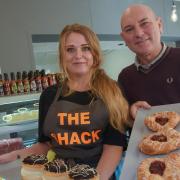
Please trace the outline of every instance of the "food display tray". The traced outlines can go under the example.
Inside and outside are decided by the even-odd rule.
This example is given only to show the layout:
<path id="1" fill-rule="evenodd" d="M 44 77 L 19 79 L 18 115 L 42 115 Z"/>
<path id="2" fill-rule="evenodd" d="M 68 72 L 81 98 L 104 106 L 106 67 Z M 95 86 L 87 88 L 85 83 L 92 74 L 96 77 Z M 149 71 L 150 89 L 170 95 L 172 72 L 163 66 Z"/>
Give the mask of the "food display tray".
<path id="1" fill-rule="evenodd" d="M 147 116 L 152 114 L 156 112 L 165 111 L 174 111 L 180 114 L 180 103 L 176 103 L 178 104 L 173 104 L 157 106 L 153 106 L 150 110 L 146 110 L 142 109 L 138 111 L 134 124 L 131 135 L 126 153 L 124 164 L 122 168 L 122 172 L 120 178 L 120 180 L 137 180 L 137 170 L 140 163 L 143 159 L 151 157 L 163 157 L 167 155 L 152 155 L 154 156 L 144 154 L 139 151 L 138 146 L 139 143 L 145 135 L 152 133 L 152 131 L 147 128 L 144 124 L 144 118 Z M 177 127 L 175 129 L 180 132 L 180 122 Z M 180 149 L 177 150 L 172 152 L 179 152 L 180 154 Z"/>

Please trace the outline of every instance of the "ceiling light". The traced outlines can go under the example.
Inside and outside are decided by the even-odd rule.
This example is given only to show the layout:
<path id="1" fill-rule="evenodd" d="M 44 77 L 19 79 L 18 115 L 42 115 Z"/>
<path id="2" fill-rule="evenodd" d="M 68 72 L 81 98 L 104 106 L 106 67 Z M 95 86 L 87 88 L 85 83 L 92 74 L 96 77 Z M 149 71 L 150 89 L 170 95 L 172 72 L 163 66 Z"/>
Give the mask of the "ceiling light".
<path id="1" fill-rule="evenodd" d="M 174 0 L 172 2 L 172 6 L 171 17 L 170 17 L 173 22 L 176 22 L 178 19 L 177 10 L 176 9 L 176 5 L 174 4 Z"/>

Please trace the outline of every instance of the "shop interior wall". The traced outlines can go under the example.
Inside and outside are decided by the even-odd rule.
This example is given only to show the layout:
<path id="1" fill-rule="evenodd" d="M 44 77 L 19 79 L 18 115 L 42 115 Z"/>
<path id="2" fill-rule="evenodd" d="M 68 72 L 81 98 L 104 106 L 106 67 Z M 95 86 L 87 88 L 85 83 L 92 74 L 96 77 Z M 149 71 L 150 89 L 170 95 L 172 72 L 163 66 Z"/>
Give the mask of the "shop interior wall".
<path id="1" fill-rule="evenodd" d="M 6 72 L 28 70 L 35 69 L 36 67 L 33 51 L 31 34 L 58 34 L 66 24 L 76 23 L 76 22 L 90 26 L 97 34 L 119 34 L 120 29 L 119 26 L 119 18 L 122 12 L 129 4 L 138 2 L 147 4 L 152 6 L 155 11 L 168 20 L 168 16 L 166 13 L 170 11 L 170 2 L 166 7 L 163 0 L 143 0 L 145 1 L 131 0 L 124 1 L 116 0 L 67 0 L 29 0 L 0 0 L 0 68 L 2 73 Z M 109 59 L 105 58 L 107 62 L 105 62 L 105 68 L 110 69 L 116 69 L 115 62 L 119 63 L 118 67 L 120 69 L 125 66 L 124 62 L 128 63 L 133 62 L 132 53 L 122 50 L 127 57 L 121 59 L 121 55 L 119 52 L 107 54 Z M 166 27 L 167 22 L 165 22 L 165 35 L 171 36 L 171 29 Z M 171 27 L 179 26 L 171 23 Z M 180 37 L 177 33 L 178 32 L 176 27 L 176 31 L 175 35 Z M 111 76 L 115 78 L 116 73 Z M 163 10 L 165 6 L 166 11 Z M 113 61 L 113 63 L 109 62 Z"/>

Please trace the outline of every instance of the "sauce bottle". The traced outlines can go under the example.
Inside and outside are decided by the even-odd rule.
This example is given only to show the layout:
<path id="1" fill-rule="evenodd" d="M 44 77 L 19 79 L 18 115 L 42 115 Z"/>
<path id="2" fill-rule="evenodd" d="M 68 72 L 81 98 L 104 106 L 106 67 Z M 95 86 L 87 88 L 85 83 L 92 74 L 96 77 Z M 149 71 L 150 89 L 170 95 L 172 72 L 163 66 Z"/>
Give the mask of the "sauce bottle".
<path id="1" fill-rule="evenodd" d="M 4 96 L 4 91 L 3 86 L 4 82 L 2 76 L 2 74 L 0 74 L 0 96 Z"/>
<path id="2" fill-rule="evenodd" d="M 53 85 L 57 84 L 57 82 L 56 75 L 54 74 L 52 74 L 52 77 Z"/>
<path id="3" fill-rule="evenodd" d="M 11 93 L 10 89 L 10 85 L 9 78 L 7 73 L 4 73 L 4 82 L 3 87 L 5 96 L 6 95 L 10 95 Z"/>
<path id="4" fill-rule="evenodd" d="M 37 92 L 41 92 L 42 90 L 41 77 L 38 69 L 37 71 L 36 69 L 35 74 L 35 78 L 36 86 L 36 90 Z"/>
<path id="5" fill-rule="evenodd" d="M 36 92 L 36 84 L 34 76 L 33 71 L 29 71 L 28 76 L 30 88 L 30 92 Z"/>
<path id="6" fill-rule="evenodd" d="M 24 87 L 22 81 L 21 72 L 17 72 L 16 77 L 17 81 L 16 79 L 17 89 L 18 94 L 20 94 L 24 93 Z"/>
<path id="7" fill-rule="evenodd" d="M 23 71 L 22 76 L 22 80 L 24 88 L 24 93 L 29 93 L 30 91 L 30 87 L 27 73 L 26 71 Z"/>
<path id="8" fill-rule="evenodd" d="M 48 86 L 48 79 L 46 75 L 45 74 L 45 70 L 43 70 L 45 69 L 41 70 L 41 78 L 42 88 L 43 90 L 47 88 Z"/>
<path id="9" fill-rule="evenodd" d="M 11 94 L 17 94 L 17 85 L 15 80 L 15 76 L 14 72 L 11 72 L 10 74 L 11 78 L 10 85 Z"/>

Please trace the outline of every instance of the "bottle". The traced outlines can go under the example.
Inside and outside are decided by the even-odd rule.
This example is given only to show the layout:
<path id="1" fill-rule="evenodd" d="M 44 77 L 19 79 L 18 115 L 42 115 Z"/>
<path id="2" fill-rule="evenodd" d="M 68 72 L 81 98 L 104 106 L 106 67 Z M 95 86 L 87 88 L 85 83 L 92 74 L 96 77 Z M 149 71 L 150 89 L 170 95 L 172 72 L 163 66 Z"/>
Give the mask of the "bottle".
<path id="1" fill-rule="evenodd" d="M 24 93 L 24 87 L 22 81 L 21 72 L 17 72 L 16 77 L 17 81 L 16 79 L 17 89 L 18 94 L 20 94 Z"/>
<path id="2" fill-rule="evenodd" d="M 2 76 L 2 74 L 0 74 L 0 96 L 4 96 L 4 92 L 3 87 L 4 82 Z"/>
<path id="3" fill-rule="evenodd" d="M 11 78 L 10 85 L 11 94 L 17 94 L 17 85 L 15 80 L 15 76 L 14 72 L 11 72 L 10 74 Z"/>
<path id="4" fill-rule="evenodd" d="M 34 76 L 33 71 L 29 71 L 28 76 L 30 87 L 30 92 L 36 92 L 36 84 Z"/>
<path id="5" fill-rule="evenodd" d="M 24 88 L 24 93 L 29 93 L 30 91 L 30 87 L 27 73 L 26 71 L 23 71 L 22 76 L 22 80 Z"/>
<path id="6" fill-rule="evenodd" d="M 54 74 L 52 74 L 52 77 L 53 85 L 57 84 L 56 75 Z"/>
<path id="7" fill-rule="evenodd" d="M 63 80 L 64 76 L 63 78 L 63 73 L 57 73 L 56 72 L 55 77 L 57 84 L 61 84 Z"/>
<path id="8" fill-rule="evenodd" d="M 10 85 L 9 78 L 7 73 L 4 73 L 4 82 L 3 87 L 5 96 L 6 95 L 10 95 L 11 93 L 10 89 Z"/>
<path id="9" fill-rule="evenodd" d="M 43 70 L 45 69 L 41 70 L 41 78 L 42 88 L 43 90 L 47 88 L 48 86 L 48 79 L 46 75 L 45 74 L 45 70 Z"/>
<path id="10" fill-rule="evenodd" d="M 47 74 L 48 82 L 48 86 L 52 86 L 53 84 L 52 74 Z"/>
<path id="11" fill-rule="evenodd" d="M 41 92 L 42 90 L 41 77 L 38 69 L 37 71 L 36 69 L 35 74 L 35 78 L 36 86 L 36 90 L 37 92 Z"/>

